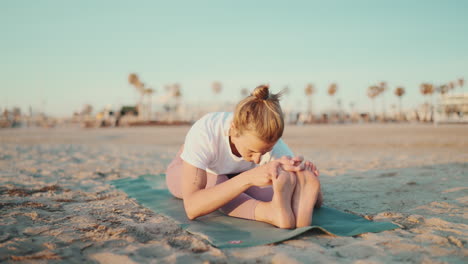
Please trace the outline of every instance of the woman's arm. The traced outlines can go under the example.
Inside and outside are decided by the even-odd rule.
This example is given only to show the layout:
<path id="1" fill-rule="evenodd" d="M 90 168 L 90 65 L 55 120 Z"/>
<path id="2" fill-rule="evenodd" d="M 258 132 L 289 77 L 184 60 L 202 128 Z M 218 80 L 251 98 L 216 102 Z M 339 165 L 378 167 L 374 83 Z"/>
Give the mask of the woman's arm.
<path id="1" fill-rule="evenodd" d="M 184 161 L 183 168 L 183 200 L 186 213 L 188 218 L 192 220 L 200 216 L 213 212 L 232 200 L 251 186 L 245 177 L 239 177 L 240 175 L 222 183 L 206 189 L 205 188 L 207 181 L 207 172 L 204 170 L 196 167 Z"/>
<path id="2" fill-rule="evenodd" d="M 280 161 L 274 161 L 239 174 L 235 177 L 209 188 L 205 188 L 207 181 L 207 174 L 205 170 L 196 167 L 184 161 L 183 168 L 183 181 L 182 186 L 184 207 L 188 218 L 192 220 L 200 216 L 213 212 L 232 200 L 252 186 L 262 186 L 271 185 L 272 181 L 272 177 L 277 177 L 277 168 L 282 165 Z"/>

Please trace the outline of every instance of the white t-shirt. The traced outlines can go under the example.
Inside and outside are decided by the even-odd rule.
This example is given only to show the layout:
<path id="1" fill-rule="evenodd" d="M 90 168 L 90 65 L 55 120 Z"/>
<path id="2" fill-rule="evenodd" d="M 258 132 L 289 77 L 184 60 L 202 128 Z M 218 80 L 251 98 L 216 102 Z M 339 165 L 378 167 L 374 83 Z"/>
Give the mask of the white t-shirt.
<path id="1" fill-rule="evenodd" d="M 206 170 L 208 172 L 216 175 L 240 173 L 258 166 L 255 163 L 246 161 L 241 157 L 237 157 L 232 153 L 229 142 L 229 131 L 233 118 L 233 112 L 216 112 L 207 114 L 193 124 L 186 136 L 183 150 L 181 157 L 184 161 L 198 168 Z M 261 165 L 286 155 L 293 156 L 293 153 L 283 141 L 282 139 L 279 139 L 271 151 L 266 153 L 261 157 L 261 161 L 259 165 Z"/>

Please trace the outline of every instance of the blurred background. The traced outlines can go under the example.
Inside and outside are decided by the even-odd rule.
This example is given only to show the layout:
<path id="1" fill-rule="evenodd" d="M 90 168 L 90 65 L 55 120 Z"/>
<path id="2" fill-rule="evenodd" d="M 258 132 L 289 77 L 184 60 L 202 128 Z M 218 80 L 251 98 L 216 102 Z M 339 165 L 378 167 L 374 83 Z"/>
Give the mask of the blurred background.
<path id="1" fill-rule="evenodd" d="M 468 94 L 465 82 L 468 71 L 467 1 L 375 1 L 368 0 L 346 1 L 176 1 L 45 1 L 1 1 L 0 6 L 0 29 L 2 33 L 0 44 L 0 127 L 61 126 L 99 127 L 181 124 L 191 124 L 205 113 L 215 111 L 232 111 L 236 103 L 249 94 L 259 84 L 269 84 L 272 92 L 284 91 L 282 106 L 288 123 L 298 125 L 330 123 L 334 124 L 406 122 L 468 123 Z"/>

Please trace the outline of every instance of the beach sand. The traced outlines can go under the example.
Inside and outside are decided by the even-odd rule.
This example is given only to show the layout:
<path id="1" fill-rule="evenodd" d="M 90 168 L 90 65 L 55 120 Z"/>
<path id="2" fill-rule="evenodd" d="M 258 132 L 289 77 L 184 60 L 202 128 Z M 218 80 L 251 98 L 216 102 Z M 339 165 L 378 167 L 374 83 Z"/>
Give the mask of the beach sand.
<path id="1" fill-rule="evenodd" d="M 313 231 L 282 243 L 248 248 L 220 250 L 211 246 L 200 237 L 185 232 L 174 222 L 143 207 L 105 182 L 115 179 L 162 173 L 180 146 L 189 127 L 154 127 L 91 129 L 67 128 L 45 129 L 0 129 L 0 262 L 31 263 L 79 262 L 114 263 L 300 263 L 401 263 L 466 263 L 468 259 L 468 126 L 454 125 L 439 126 L 416 124 L 390 125 L 292 126 L 285 129 L 284 140 L 296 154 L 301 154 L 318 165 L 326 205 L 378 221 L 392 221 L 402 226 L 400 229 L 378 233 L 369 233 L 353 237 L 336 237 Z"/>

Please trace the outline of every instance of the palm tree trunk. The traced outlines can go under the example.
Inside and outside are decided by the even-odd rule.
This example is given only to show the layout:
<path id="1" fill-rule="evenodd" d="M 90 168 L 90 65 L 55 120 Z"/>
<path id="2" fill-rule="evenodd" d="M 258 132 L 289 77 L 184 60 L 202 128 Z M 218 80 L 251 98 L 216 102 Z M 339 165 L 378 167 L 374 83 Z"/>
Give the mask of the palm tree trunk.
<path id="1" fill-rule="evenodd" d="M 333 100 L 333 96 L 330 95 L 330 101 L 331 99 L 330 107 L 331 105 L 330 110 L 330 117 L 332 115 L 334 108 Z"/>
<path id="2" fill-rule="evenodd" d="M 376 119 L 375 104 L 375 100 L 373 97 L 372 102 L 372 108 L 373 116 L 372 120 L 375 121 Z"/>
<path id="3" fill-rule="evenodd" d="M 433 122 L 434 106 L 434 98 L 433 94 L 431 94 L 431 98 L 430 113 L 430 122 Z"/>
<path id="4" fill-rule="evenodd" d="M 382 94 L 382 102 L 383 100 L 382 104 L 383 102 L 382 109 L 383 109 L 382 114 L 384 121 L 386 117 L 386 107 L 385 98 L 385 94 Z"/>
<path id="5" fill-rule="evenodd" d="M 151 122 L 151 110 L 152 106 L 151 97 L 152 97 L 150 93 L 148 96 L 149 97 L 148 108 L 148 113 L 149 119 Z"/>
<path id="6" fill-rule="evenodd" d="M 145 119 L 144 102 L 144 94 L 141 94 L 140 97 L 138 105 L 139 111 L 138 115 L 138 119 L 143 120 Z"/>
<path id="7" fill-rule="evenodd" d="M 402 99 L 403 98 L 399 97 L 399 115 L 401 120 L 403 118 L 402 109 Z"/>

